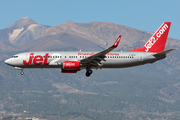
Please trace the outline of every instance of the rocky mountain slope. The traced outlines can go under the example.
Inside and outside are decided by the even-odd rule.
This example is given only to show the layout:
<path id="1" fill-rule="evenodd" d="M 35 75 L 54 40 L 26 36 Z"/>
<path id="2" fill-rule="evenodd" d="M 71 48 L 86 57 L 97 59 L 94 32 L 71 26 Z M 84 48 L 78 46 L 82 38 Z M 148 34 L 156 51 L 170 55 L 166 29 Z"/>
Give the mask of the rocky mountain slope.
<path id="1" fill-rule="evenodd" d="M 14 44 L 22 45 L 24 44 L 35 40 L 41 36 L 42 34 L 43 29 L 48 28 L 47 26 L 42 25 L 38 24 L 34 21 L 31 19 L 27 17 L 26 18 L 22 18 L 16 22 L 4 29 L 0 30 L 0 39 L 1 37 L 0 41 L 2 42 L 5 41 L 3 42 L 8 42 Z"/>

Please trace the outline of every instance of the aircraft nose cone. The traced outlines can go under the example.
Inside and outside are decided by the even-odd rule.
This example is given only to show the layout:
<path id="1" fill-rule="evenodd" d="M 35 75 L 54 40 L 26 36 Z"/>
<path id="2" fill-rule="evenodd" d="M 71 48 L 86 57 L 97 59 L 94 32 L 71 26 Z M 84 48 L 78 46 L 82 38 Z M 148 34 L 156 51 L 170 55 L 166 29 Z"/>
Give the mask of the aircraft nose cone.
<path id="1" fill-rule="evenodd" d="M 8 59 L 4 61 L 6 64 L 10 65 L 11 63 L 11 59 Z"/>

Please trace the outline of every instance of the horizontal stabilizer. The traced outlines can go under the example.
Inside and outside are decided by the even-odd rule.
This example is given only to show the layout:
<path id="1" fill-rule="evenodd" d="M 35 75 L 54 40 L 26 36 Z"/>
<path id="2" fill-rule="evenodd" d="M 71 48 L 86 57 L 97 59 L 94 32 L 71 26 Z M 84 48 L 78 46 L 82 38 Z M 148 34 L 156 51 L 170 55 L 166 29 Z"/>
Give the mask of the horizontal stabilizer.
<path id="1" fill-rule="evenodd" d="M 158 53 L 154 54 L 154 56 L 166 55 L 172 51 L 176 49 L 171 49 L 169 50 Z"/>

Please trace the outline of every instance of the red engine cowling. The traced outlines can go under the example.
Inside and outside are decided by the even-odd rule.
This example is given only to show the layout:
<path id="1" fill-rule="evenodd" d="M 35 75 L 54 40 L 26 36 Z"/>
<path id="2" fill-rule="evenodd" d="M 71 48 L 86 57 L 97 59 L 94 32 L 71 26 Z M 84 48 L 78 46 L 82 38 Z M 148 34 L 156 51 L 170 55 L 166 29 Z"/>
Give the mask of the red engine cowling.
<path id="1" fill-rule="evenodd" d="M 80 69 L 80 62 L 78 61 L 64 61 L 63 66 L 63 70 L 76 70 L 76 71 Z"/>

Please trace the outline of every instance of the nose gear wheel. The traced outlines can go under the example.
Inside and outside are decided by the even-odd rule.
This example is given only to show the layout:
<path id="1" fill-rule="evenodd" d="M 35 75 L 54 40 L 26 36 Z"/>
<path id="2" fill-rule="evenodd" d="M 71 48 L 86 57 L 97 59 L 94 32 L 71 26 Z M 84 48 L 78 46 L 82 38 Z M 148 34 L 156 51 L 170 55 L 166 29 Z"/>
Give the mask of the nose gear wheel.
<path id="1" fill-rule="evenodd" d="M 20 73 L 22 75 L 24 75 L 23 68 Z"/>

